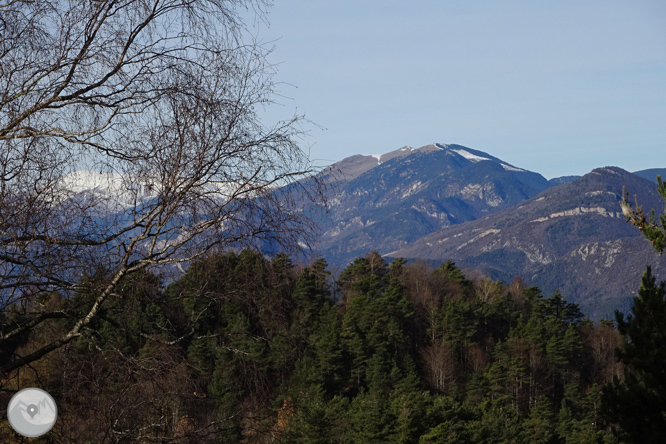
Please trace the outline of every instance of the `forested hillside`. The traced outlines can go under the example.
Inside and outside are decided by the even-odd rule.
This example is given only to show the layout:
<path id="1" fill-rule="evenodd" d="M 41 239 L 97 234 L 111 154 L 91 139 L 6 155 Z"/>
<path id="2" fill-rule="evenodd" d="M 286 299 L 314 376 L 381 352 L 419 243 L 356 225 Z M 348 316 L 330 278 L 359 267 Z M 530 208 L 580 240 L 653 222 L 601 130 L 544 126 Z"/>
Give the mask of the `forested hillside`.
<path id="1" fill-rule="evenodd" d="M 544 294 L 536 287 L 525 288 L 518 279 L 508 285 L 482 278 L 467 279 L 450 260 L 436 269 L 398 259 L 388 265 L 376 252 L 357 259 L 332 279 L 323 258 L 306 267 L 295 267 L 285 254 L 269 260 L 252 251 L 212 255 L 192 265 L 182 278 L 164 288 L 154 274 L 133 275 L 77 340 L 13 374 L 1 384 L 6 391 L 37 384 L 50 392 L 58 402 L 59 419 L 45 442 L 312 443 L 524 443 L 618 443 L 601 414 L 601 388 L 623 371 L 613 352 L 623 342 L 610 321 L 593 324 L 559 294 Z M 56 333 L 71 328 L 66 318 L 47 320 L 31 333 L 18 336 L 0 356 L 2 361 L 15 351 L 30 352 Z M 35 296 L 30 311 L 65 306 L 71 311 L 93 296 L 84 290 L 69 300 L 52 293 Z M 3 418 L 1 442 L 22 442 Z M 84 287 L 92 290 L 109 278 L 102 273 L 86 278 Z M 6 316 L 22 316 L 18 308 Z"/>

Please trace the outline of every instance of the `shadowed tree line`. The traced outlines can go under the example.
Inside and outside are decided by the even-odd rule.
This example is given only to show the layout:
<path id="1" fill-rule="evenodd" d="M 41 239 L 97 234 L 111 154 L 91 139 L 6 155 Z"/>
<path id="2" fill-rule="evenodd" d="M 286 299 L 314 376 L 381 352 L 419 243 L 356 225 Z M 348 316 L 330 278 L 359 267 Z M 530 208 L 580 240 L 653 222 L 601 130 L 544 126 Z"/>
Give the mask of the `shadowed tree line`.
<path id="1" fill-rule="evenodd" d="M 41 386 L 51 393 L 59 404 L 59 420 L 43 442 L 103 442 L 387 443 L 615 443 L 633 440 L 619 416 L 613 415 L 612 402 L 626 408 L 621 392 L 640 386 L 651 369 L 635 371 L 632 362 L 640 361 L 640 328 L 633 322 L 640 314 L 621 321 L 619 334 L 609 320 L 595 325 L 558 293 L 546 297 L 537 287 L 525 287 L 518 278 L 508 285 L 481 277 L 470 280 L 450 261 L 436 269 L 398 259 L 388 264 L 375 252 L 352 262 L 333 280 L 323 258 L 306 267 L 295 266 L 285 254 L 268 259 L 251 250 L 210 256 L 195 262 L 180 279 L 165 287 L 149 272 L 134 274 L 121 282 L 117 296 L 92 320 L 84 335 L 36 362 L 7 374 L 1 383 L 7 398 L 19 387 Z M 68 318 L 47 320 L 31 331 L 18 335 L 1 351 L 0 360 L 38 348 L 51 337 L 69 329 L 77 315 Z M 86 306 L 94 294 L 82 291 L 67 299 L 56 293 L 42 293 L 28 301 L 33 311 L 58 309 L 69 313 Z M 663 289 L 646 277 L 640 290 L 663 300 Z M 110 277 L 103 271 L 84 278 L 86 289 L 101 285 Z M 634 340 L 621 354 L 630 365 L 624 368 L 614 354 L 623 342 L 620 332 Z M 20 442 L 5 420 L 0 431 L 4 442 Z M 5 324 L 22 315 L 24 309 L 5 312 Z"/>

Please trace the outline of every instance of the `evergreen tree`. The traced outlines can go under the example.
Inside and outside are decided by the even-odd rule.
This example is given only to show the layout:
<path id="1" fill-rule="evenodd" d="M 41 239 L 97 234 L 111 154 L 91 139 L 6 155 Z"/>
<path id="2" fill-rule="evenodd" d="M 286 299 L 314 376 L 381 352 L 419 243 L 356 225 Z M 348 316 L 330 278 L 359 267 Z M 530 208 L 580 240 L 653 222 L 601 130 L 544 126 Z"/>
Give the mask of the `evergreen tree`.
<path id="1" fill-rule="evenodd" d="M 627 220 L 637 227 L 657 251 L 663 253 L 666 248 L 666 185 L 658 174 L 657 178 L 658 186 L 657 190 L 665 202 L 665 208 L 664 213 L 655 218 L 655 211 L 653 208 L 649 217 L 646 217 L 642 208 L 638 205 L 637 201 L 634 209 L 628 199 L 628 193 L 623 189 L 623 199 L 620 203 L 623 213 L 627 218 Z"/>
<path id="2" fill-rule="evenodd" d="M 624 381 L 614 377 L 613 382 L 604 389 L 603 396 L 604 410 L 609 420 L 619 425 L 618 434 L 628 442 L 643 443 L 651 443 L 662 442 L 666 434 L 666 290 L 664 281 L 658 286 L 649 266 L 643 276 L 638 296 L 634 298 L 634 304 L 631 310 L 632 314 L 625 318 L 622 313 L 616 312 L 617 327 L 625 340 L 624 350 L 618 350 L 617 355 L 624 365 Z"/>
<path id="3" fill-rule="evenodd" d="M 467 287 L 471 286 L 471 282 L 466 279 L 461 270 L 457 267 L 453 261 L 448 260 L 440 266 L 437 272 L 442 273 L 447 276 L 450 281 L 461 284 Z"/>
<path id="4" fill-rule="evenodd" d="M 536 405 L 530 412 L 529 418 L 524 423 L 526 438 L 526 443 L 535 444 L 543 444 L 556 443 L 557 439 L 555 433 L 555 426 L 556 422 L 554 416 L 554 412 L 547 397 L 540 397 Z"/>

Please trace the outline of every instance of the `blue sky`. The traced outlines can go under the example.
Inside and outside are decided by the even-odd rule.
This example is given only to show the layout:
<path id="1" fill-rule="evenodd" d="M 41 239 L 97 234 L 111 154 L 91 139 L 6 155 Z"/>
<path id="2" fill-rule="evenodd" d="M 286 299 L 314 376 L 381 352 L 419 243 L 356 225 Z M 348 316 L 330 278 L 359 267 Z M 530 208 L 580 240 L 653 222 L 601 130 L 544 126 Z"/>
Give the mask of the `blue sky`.
<path id="1" fill-rule="evenodd" d="M 269 9 L 268 23 L 250 23 L 252 31 L 267 45 L 276 45 L 268 60 L 277 64 L 280 96 L 264 117 L 270 120 L 302 113 L 313 122 L 303 143 L 318 164 L 328 164 L 354 154 L 371 154 L 387 152 L 408 144 L 415 148 L 432 142 L 455 143 L 488 152 L 514 165 L 536 171 L 549 178 L 562 175 L 584 174 L 596 167 L 613 165 L 632 170 L 666 166 L 666 4 L 663 0 L 599 1 L 496 1 L 290 0 L 277 2 Z"/>

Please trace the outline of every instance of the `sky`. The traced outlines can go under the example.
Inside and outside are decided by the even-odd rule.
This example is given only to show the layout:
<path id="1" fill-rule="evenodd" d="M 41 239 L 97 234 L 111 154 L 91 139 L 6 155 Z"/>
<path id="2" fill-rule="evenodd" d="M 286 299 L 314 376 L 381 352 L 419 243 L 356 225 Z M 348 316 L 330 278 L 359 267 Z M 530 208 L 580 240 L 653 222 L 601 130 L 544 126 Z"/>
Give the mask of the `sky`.
<path id="1" fill-rule="evenodd" d="M 262 118 L 271 121 L 302 113 L 308 120 L 303 145 L 317 165 L 326 165 L 355 154 L 386 153 L 406 145 L 418 147 L 431 143 L 457 144 L 484 151 L 514 165 L 552 177 L 584 174 L 595 168 L 613 165 L 632 171 L 666 166 L 666 4 L 663 0 L 577 1 L 373 0 L 277 0 L 268 11 L 267 20 L 249 22 L 250 29 L 266 47 L 275 46 L 268 60 L 277 66 L 278 97 Z"/>

